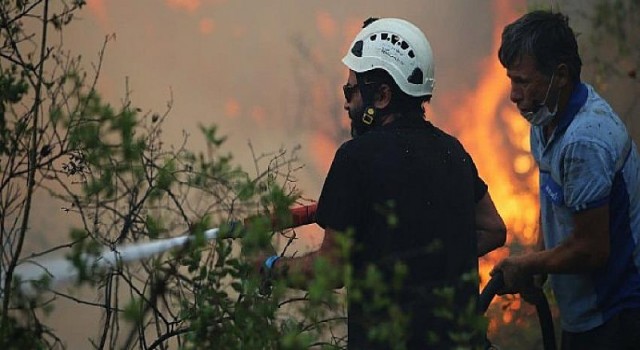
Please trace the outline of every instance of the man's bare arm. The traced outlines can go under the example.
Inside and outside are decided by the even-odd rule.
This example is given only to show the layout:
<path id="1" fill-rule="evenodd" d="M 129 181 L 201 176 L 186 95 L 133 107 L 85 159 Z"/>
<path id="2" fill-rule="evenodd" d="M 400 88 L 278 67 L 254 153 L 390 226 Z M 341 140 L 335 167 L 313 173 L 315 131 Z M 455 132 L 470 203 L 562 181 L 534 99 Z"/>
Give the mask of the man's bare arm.
<path id="1" fill-rule="evenodd" d="M 507 258 L 502 261 L 495 267 L 493 271 L 502 270 L 505 280 L 505 287 L 501 293 L 516 293 L 521 291 L 527 284 L 531 275 L 554 273 L 561 274 L 588 273 L 606 265 L 610 252 L 609 229 L 608 225 L 609 219 L 609 205 L 587 210 L 573 215 L 574 229 L 571 235 L 555 248 Z"/>
<path id="2" fill-rule="evenodd" d="M 610 248 L 609 233 L 609 205 L 587 210 L 574 214 L 573 218 L 574 224 L 574 231 L 567 239 L 554 249 L 546 250 L 533 254 L 529 257 L 525 256 L 524 268 L 532 273 L 581 273 L 590 272 L 604 266 L 609 256 Z"/>
<path id="3" fill-rule="evenodd" d="M 506 240 L 506 227 L 495 206 L 490 196 L 488 191 L 479 202 L 475 205 L 475 216 L 478 247 L 478 257 L 482 256 L 496 249 L 504 244 Z"/>
<path id="4" fill-rule="evenodd" d="M 320 259 L 324 259 L 330 268 L 333 275 L 338 277 L 331 279 L 331 288 L 341 288 L 344 284 L 344 280 L 341 272 L 344 264 L 344 257 L 343 246 L 339 241 L 339 233 L 331 228 L 327 228 L 320 248 L 316 251 L 312 252 L 300 257 L 282 257 L 274 264 L 275 272 L 278 276 L 286 274 L 289 278 L 287 279 L 290 287 L 300 289 L 307 289 L 310 281 L 316 278 L 316 262 Z"/>

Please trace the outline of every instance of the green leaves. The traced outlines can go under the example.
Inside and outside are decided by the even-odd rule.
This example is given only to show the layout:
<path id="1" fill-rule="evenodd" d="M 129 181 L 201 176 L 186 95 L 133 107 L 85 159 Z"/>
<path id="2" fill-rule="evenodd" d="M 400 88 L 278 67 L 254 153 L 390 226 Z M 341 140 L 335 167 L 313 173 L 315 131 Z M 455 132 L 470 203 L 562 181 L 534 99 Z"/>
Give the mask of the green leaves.
<path id="1" fill-rule="evenodd" d="M 8 71 L 4 69 L 0 70 L 0 101 L 3 104 L 11 104 L 18 103 L 27 92 L 28 90 L 28 84 L 24 77 L 18 73 L 18 66 L 13 63 Z"/>
<path id="2" fill-rule="evenodd" d="M 11 109 L 13 104 L 17 104 L 21 101 L 23 97 L 28 91 L 28 85 L 23 76 L 19 74 L 17 66 L 14 63 L 8 70 L 0 68 L 0 156 L 9 152 L 13 148 L 15 152 L 16 140 L 11 137 L 20 138 L 25 130 L 24 125 L 24 121 L 19 121 L 11 120 L 7 115 L 7 109 Z M 13 147 L 9 146 L 13 143 Z"/>
<path id="3" fill-rule="evenodd" d="M 220 147 L 226 140 L 226 136 L 217 136 L 218 130 L 218 126 L 214 125 L 205 126 L 199 123 L 198 127 L 205 137 L 206 142 L 210 146 Z"/>
<path id="4" fill-rule="evenodd" d="M 175 180 L 174 173 L 176 170 L 175 160 L 170 159 L 165 162 L 163 166 L 158 169 L 158 174 L 156 178 L 156 187 L 162 190 L 169 190 L 172 184 Z"/>
<path id="5" fill-rule="evenodd" d="M 81 283 L 93 281 L 92 277 L 93 277 L 95 270 L 95 266 L 90 262 L 95 261 L 91 258 L 97 256 L 101 251 L 101 245 L 96 241 L 84 230 L 75 228 L 71 230 L 70 234 L 73 244 L 71 252 L 66 254 L 66 258 L 71 262 L 78 272 L 77 283 Z"/>
<path id="6" fill-rule="evenodd" d="M 160 235 L 165 233 L 167 231 L 165 227 L 163 222 L 162 217 L 155 217 L 151 215 L 148 215 L 145 222 L 148 236 L 153 239 L 157 239 Z"/>
<path id="7" fill-rule="evenodd" d="M 143 309 L 144 301 L 140 298 L 132 298 L 127 304 L 124 309 L 124 319 L 135 324 L 140 324 L 143 320 Z"/>

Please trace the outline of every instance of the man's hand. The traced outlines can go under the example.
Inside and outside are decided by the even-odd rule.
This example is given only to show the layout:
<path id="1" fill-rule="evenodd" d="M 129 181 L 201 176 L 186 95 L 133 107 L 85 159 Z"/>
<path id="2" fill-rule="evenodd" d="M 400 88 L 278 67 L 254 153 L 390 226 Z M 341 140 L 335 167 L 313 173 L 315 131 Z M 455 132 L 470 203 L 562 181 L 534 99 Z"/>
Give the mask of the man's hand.
<path id="1" fill-rule="evenodd" d="M 263 251 L 261 251 L 256 254 L 253 257 L 249 258 L 249 263 L 253 268 L 254 272 L 262 274 L 264 269 L 264 264 L 267 258 L 270 256 L 274 255 L 274 253 Z"/>
<path id="2" fill-rule="evenodd" d="M 265 264 L 265 263 L 269 257 L 276 256 L 275 251 L 272 252 L 260 251 L 251 258 L 249 260 L 249 265 L 253 267 L 252 272 L 259 275 L 261 281 L 259 289 L 259 293 L 264 296 L 270 295 L 273 281 L 276 277 L 274 269 L 275 269 L 275 264 L 270 270 Z"/>
<path id="3" fill-rule="evenodd" d="M 534 289 L 533 276 L 524 269 L 522 256 L 514 256 L 506 258 L 497 264 L 490 273 L 491 276 L 495 275 L 497 271 L 501 271 L 504 279 L 504 287 L 498 291 L 498 295 L 511 294 L 515 294 L 529 291 L 532 287 Z"/>

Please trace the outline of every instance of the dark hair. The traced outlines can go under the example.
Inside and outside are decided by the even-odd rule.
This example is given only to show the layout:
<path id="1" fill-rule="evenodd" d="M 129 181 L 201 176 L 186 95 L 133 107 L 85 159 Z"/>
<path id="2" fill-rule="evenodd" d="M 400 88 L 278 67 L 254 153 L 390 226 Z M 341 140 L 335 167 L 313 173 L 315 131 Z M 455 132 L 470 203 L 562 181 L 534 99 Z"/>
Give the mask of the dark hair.
<path id="1" fill-rule="evenodd" d="M 369 18 L 364 21 L 363 20 L 363 24 L 362 28 L 365 28 L 370 24 L 378 20 L 380 18 L 374 17 L 369 17 Z"/>
<path id="2" fill-rule="evenodd" d="M 568 17 L 560 13 L 540 10 L 528 13 L 505 27 L 502 33 L 502 42 L 498 54 L 499 60 L 504 67 L 508 68 L 515 64 L 525 56 L 530 56 L 535 59 L 537 70 L 550 77 L 559 64 L 566 64 L 573 82 L 580 80 L 582 62 L 578 52 L 578 47 L 575 34 L 568 24 Z"/>
<path id="3" fill-rule="evenodd" d="M 382 69 L 378 68 L 362 73 L 365 82 L 372 82 L 380 84 L 385 84 L 389 86 L 391 90 L 392 96 L 390 103 L 383 111 L 387 113 L 399 113 L 408 117 L 418 117 L 418 115 L 421 119 L 425 112 L 423 105 L 424 102 L 429 102 L 431 98 L 431 95 L 420 97 L 416 97 L 409 95 L 402 91 L 389 73 Z"/>

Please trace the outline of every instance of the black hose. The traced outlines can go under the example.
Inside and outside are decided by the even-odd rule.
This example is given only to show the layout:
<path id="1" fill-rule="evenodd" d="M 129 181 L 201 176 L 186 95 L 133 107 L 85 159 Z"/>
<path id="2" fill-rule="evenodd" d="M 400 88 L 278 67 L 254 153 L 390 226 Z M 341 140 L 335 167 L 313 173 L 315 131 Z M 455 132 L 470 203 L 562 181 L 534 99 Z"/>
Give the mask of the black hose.
<path id="1" fill-rule="evenodd" d="M 543 342 L 543 349 L 548 350 L 556 350 L 556 345 L 555 332 L 553 324 L 553 320 L 547 298 L 546 297 L 542 289 L 536 289 L 535 293 L 536 295 L 532 301 L 536 308 L 537 313 L 542 334 Z"/>
<path id="2" fill-rule="evenodd" d="M 557 350 L 553 320 L 547 298 L 542 289 L 537 288 L 534 293 L 527 298 L 527 301 L 532 303 L 535 305 L 541 330 L 544 350 Z M 497 293 L 504 285 L 504 278 L 502 272 L 497 271 L 490 280 L 482 291 L 479 297 L 478 309 L 481 314 L 484 314 L 487 310 L 491 302 Z"/>
<path id="3" fill-rule="evenodd" d="M 504 287 L 504 280 L 503 275 L 501 271 L 497 271 L 494 275 L 489 281 L 485 287 L 482 291 L 479 297 L 478 308 L 480 314 L 484 314 L 487 310 L 490 304 L 498 291 Z"/>

